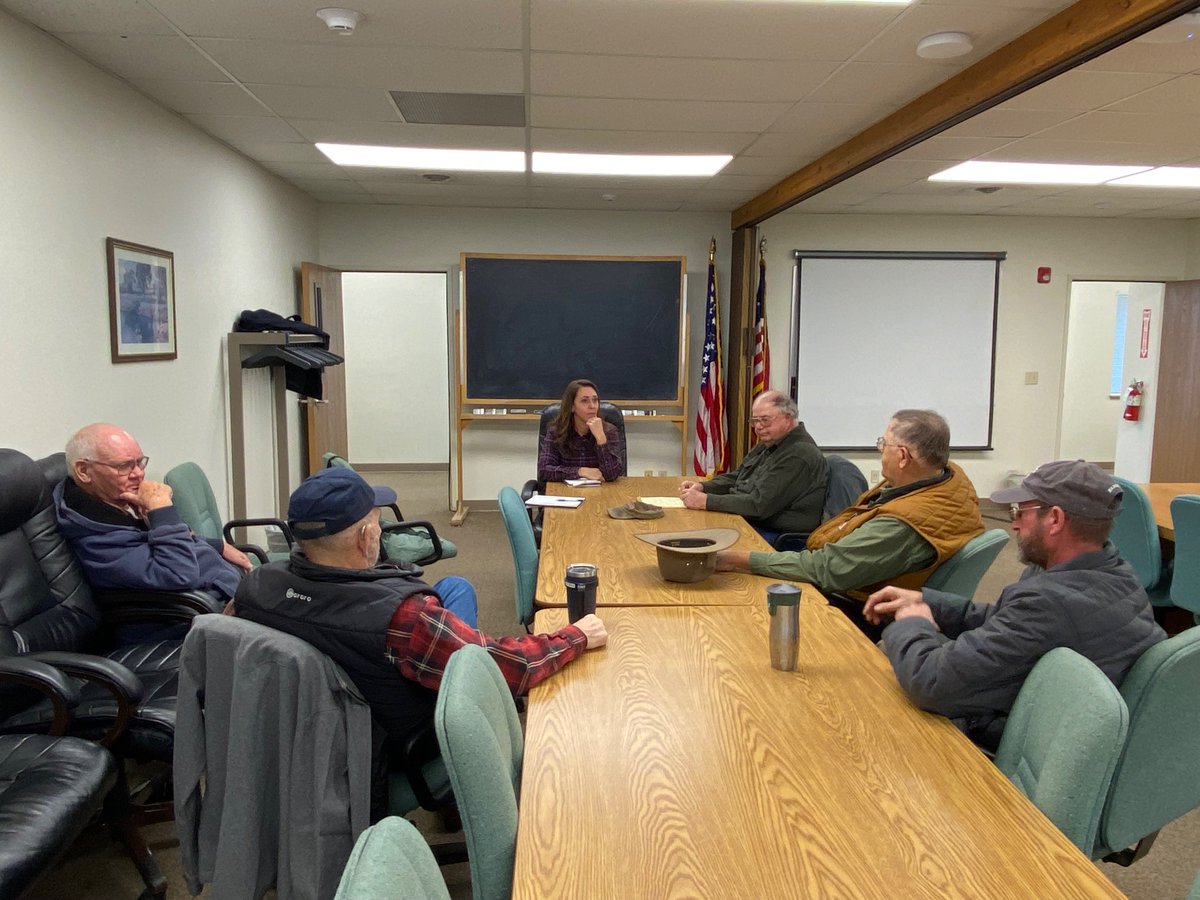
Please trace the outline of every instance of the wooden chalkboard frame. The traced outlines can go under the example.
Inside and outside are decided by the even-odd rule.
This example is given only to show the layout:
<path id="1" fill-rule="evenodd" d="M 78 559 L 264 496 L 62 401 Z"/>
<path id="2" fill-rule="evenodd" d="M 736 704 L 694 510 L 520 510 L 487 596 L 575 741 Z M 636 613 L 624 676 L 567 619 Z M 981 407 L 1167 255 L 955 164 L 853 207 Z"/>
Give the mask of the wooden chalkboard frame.
<path id="1" fill-rule="evenodd" d="M 463 275 L 461 353 L 459 372 L 459 397 L 463 406 L 489 406 L 517 404 L 535 406 L 558 401 L 562 389 L 572 377 L 595 378 L 606 401 L 650 407 L 682 407 L 686 396 L 686 257 L 610 256 L 471 253 L 463 252 L 459 260 Z M 481 275 L 478 265 L 487 266 L 493 260 L 499 272 L 509 262 L 528 270 L 527 265 L 547 261 L 547 272 L 561 277 L 576 263 L 582 264 L 578 271 L 591 277 L 613 273 L 630 274 L 630 267 L 646 264 L 647 274 L 662 279 L 664 262 L 678 268 L 677 288 L 671 298 L 662 294 L 649 298 L 664 305 L 657 310 L 669 312 L 672 318 L 660 317 L 657 335 L 671 349 L 662 358 L 663 365 L 655 373 L 655 381 L 663 386 L 651 396 L 630 391 L 610 390 L 596 364 L 585 362 L 563 368 L 563 374 L 541 385 L 542 390 L 511 391 L 512 396 L 504 396 L 506 384 L 497 390 L 483 387 L 480 374 L 472 371 L 472 359 L 483 358 L 478 346 L 480 331 L 472 332 L 472 305 L 495 317 L 496 313 L 482 304 L 506 302 L 497 293 L 482 296 L 469 277 L 471 268 Z M 632 306 L 618 311 L 615 330 L 612 320 L 597 321 L 592 333 L 617 348 L 623 345 L 621 334 L 632 336 L 631 330 L 644 321 L 633 307 L 634 298 L 622 296 Z M 494 326 L 486 332 L 488 339 L 505 342 L 504 346 L 532 348 L 527 334 L 521 332 L 519 316 L 512 333 L 496 335 Z M 545 302 L 544 296 L 530 296 L 530 307 L 520 312 L 528 322 L 541 322 L 536 304 Z M 598 297 L 590 298 L 594 309 L 587 318 L 601 320 L 613 307 L 597 308 Z M 503 373 L 497 377 L 500 383 L 517 378 Z M 614 263 L 618 266 L 590 266 L 590 264 Z M 477 320 L 476 329 L 482 328 L 483 319 Z M 620 361 L 619 350 L 613 358 Z"/>

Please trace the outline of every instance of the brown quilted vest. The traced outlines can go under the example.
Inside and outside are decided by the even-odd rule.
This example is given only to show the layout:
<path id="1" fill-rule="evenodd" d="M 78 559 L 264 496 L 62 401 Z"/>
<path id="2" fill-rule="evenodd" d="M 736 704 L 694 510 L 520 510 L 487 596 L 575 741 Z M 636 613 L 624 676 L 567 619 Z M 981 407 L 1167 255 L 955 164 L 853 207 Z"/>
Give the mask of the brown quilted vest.
<path id="1" fill-rule="evenodd" d="M 972 484 L 960 467 L 951 461 L 948 465 L 952 477 L 902 495 L 886 502 L 871 506 L 881 491 L 883 485 L 877 485 L 859 497 L 855 504 L 821 525 L 809 536 L 806 549 L 815 550 L 837 540 L 879 515 L 900 519 L 912 528 L 935 548 L 938 557 L 933 564 L 923 569 L 889 578 L 886 583 L 909 589 L 919 589 L 931 573 L 970 540 L 984 532 L 977 496 Z M 865 595 L 883 585 L 873 585 L 860 590 Z"/>

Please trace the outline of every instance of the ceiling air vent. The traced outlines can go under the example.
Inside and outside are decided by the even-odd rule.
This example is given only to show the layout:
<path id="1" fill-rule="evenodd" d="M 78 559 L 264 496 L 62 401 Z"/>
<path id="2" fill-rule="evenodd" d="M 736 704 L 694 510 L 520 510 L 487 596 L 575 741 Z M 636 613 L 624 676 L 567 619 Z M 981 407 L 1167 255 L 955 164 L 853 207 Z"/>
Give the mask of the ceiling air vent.
<path id="1" fill-rule="evenodd" d="M 390 95 L 404 121 L 411 124 L 464 125 L 515 127 L 526 126 L 524 95 L 518 94 L 475 94 L 389 91 Z"/>

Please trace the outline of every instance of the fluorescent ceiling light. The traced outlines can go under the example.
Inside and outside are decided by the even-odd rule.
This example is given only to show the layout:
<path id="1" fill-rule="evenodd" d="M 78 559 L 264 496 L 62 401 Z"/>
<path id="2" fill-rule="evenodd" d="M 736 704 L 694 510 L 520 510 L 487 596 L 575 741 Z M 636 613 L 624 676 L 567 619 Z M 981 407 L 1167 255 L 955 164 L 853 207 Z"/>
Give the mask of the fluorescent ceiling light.
<path id="1" fill-rule="evenodd" d="M 1020 184 L 1044 184 L 1089 185 L 1099 184 L 1147 170 L 1149 166 L 1122 166 L 968 161 L 952 167 L 929 177 L 930 181 L 974 182 Z"/>
<path id="2" fill-rule="evenodd" d="M 1200 187 L 1200 168 L 1194 167 L 1160 167 L 1108 182 L 1118 186 L 1132 186 L 1178 188 L 1195 188 Z"/>
<path id="3" fill-rule="evenodd" d="M 412 169 L 429 169 L 447 171 L 521 172 L 526 170 L 525 155 L 523 151 L 469 150 L 455 149 L 392 147 L 344 144 L 317 143 L 316 147 L 335 164 L 346 166 Z"/>
<path id="4" fill-rule="evenodd" d="M 714 155 L 710 156 L 690 155 L 669 156 L 665 155 L 634 155 L 533 152 L 532 169 L 534 173 L 684 177 L 711 176 L 723 169 L 733 158 L 729 155 Z"/>

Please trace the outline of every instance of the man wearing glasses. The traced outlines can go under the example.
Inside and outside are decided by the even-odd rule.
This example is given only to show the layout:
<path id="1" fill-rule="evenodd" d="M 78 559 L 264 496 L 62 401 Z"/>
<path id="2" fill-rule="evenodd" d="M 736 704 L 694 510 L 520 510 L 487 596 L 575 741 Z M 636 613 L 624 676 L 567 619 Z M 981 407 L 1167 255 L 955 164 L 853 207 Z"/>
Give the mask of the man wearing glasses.
<path id="1" fill-rule="evenodd" d="M 741 515 L 770 543 L 782 532 L 810 532 L 820 524 L 829 474 L 828 464 L 801 421 L 797 422 L 797 406 L 791 399 L 778 391 L 767 391 L 753 402 L 751 420 L 758 442 L 735 471 L 716 476 L 707 482 L 683 481 L 680 487 L 680 495 L 687 508 L 713 510 Z"/>
<path id="2" fill-rule="evenodd" d="M 228 600 L 235 592 L 242 572 L 252 568 L 246 555 L 225 542 L 198 537 L 181 521 L 172 501 L 171 487 L 144 479 L 148 460 L 137 441 L 120 427 L 98 422 L 79 430 L 66 446 L 68 477 L 53 490 L 58 525 L 79 559 L 89 583 L 98 588 L 128 588 L 170 590 L 215 590 Z"/>
<path id="3" fill-rule="evenodd" d="M 873 622 L 895 617 L 883 632 L 883 644 L 900 682 L 919 707 L 949 717 L 983 747 L 996 747 L 1009 712 L 1026 676 L 1041 656 L 1055 647 L 1067 646 L 1094 662 L 1118 688 L 1141 653 L 1167 636 L 1154 620 L 1149 600 L 1136 574 L 1107 539 L 1121 505 L 1122 489 L 1108 474 L 1093 464 L 1079 460 L 1045 463 L 1015 487 L 992 493 L 991 500 L 1008 505 L 1021 560 L 1029 565 L 1017 582 L 1005 588 L 994 604 L 975 603 L 964 597 L 932 590 L 914 591 L 888 586 L 870 596 L 863 612 Z"/>
<path id="4" fill-rule="evenodd" d="M 890 582 L 914 589 L 972 538 L 984 532 L 975 491 L 962 469 L 949 461 L 950 431 L 944 418 L 932 410 L 900 410 L 893 416 L 883 436 L 878 439 L 883 480 L 858 498 L 856 503 L 818 527 L 808 538 L 806 551 L 772 552 L 721 551 L 717 555 L 717 570 L 751 571 L 755 574 L 809 582 L 821 590 L 861 626 L 861 607 L 865 592 L 846 598 L 840 594 L 866 588 L 866 592 Z"/>

